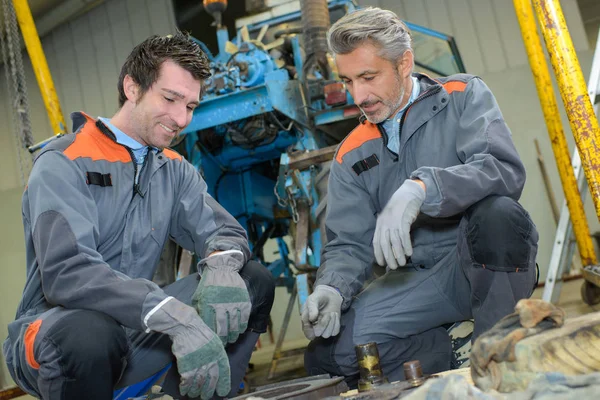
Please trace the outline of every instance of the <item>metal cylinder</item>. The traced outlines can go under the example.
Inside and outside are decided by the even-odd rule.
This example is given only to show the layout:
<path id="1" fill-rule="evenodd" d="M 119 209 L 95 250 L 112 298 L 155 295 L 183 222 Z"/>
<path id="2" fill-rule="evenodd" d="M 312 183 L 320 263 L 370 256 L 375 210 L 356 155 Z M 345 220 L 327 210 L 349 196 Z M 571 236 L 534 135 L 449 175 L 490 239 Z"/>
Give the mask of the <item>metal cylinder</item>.
<path id="1" fill-rule="evenodd" d="M 368 391 L 375 387 L 388 382 L 387 378 L 384 377 L 383 372 L 381 368 L 377 344 L 373 342 L 355 346 L 360 376 L 358 387 L 359 392 Z"/>
<path id="2" fill-rule="evenodd" d="M 414 386 L 420 386 L 425 380 L 420 362 L 420 361 L 416 360 L 404 362 L 403 366 L 404 370 L 405 380 Z"/>
<path id="3" fill-rule="evenodd" d="M 330 25 L 330 18 L 327 0 L 300 0 L 301 10 L 301 20 L 303 32 L 303 37 L 305 52 L 307 57 L 317 53 L 325 54 L 328 50 L 326 38 L 326 33 Z"/>

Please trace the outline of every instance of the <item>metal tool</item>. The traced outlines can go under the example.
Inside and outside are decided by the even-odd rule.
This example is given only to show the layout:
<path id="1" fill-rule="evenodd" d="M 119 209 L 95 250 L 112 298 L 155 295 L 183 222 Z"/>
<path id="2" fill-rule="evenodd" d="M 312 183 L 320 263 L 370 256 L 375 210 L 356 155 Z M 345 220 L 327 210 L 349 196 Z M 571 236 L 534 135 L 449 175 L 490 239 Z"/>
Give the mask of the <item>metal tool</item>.
<path id="1" fill-rule="evenodd" d="M 343 392 L 347 391 L 348 387 L 344 381 L 344 377 L 336 377 L 332 378 L 326 374 L 277 383 L 260 387 L 253 393 L 234 398 L 239 400 L 258 397 L 258 398 L 278 400 L 284 399 L 305 400 L 313 400 L 322 399 L 329 396 L 336 396 Z"/>
<path id="2" fill-rule="evenodd" d="M 425 383 L 428 379 L 437 377 L 437 375 L 428 375 L 423 373 L 420 361 L 416 360 L 403 363 L 405 379 L 404 381 L 394 382 L 390 384 L 386 383 L 373 387 L 367 391 L 361 391 L 359 382 L 359 393 L 352 396 L 344 396 L 343 400 L 368 400 L 372 399 L 385 400 L 400 399 L 407 396 Z"/>

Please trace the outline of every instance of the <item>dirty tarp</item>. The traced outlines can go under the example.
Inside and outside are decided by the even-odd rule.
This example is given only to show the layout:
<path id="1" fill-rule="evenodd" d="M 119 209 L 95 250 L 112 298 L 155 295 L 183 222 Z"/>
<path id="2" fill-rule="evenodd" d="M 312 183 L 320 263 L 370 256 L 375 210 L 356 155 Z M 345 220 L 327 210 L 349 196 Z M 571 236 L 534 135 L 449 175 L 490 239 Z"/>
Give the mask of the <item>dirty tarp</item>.
<path id="1" fill-rule="evenodd" d="M 466 378 L 460 375 L 449 375 L 443 378 L 431 379 L 422 387 L 402 399 L 407 400 L 525 400 L 578 400 L 600 398 L 600 373 L 577 376 L 568 376 L 558 373 L 545 373 L 538 376 L 533 380 L 525 391 L 509 393 L 500 393 L 493 390 L 489 392 L 484 392 L 469 383 Z"/>

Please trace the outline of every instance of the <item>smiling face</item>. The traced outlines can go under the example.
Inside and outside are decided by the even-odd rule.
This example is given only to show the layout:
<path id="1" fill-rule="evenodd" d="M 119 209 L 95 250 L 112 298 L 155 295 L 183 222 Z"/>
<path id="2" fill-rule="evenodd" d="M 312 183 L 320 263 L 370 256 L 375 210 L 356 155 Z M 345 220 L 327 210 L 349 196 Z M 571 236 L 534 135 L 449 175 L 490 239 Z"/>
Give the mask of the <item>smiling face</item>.
<path id="1" fill-rule="evenodd" d="M 406 51 L 397 64 L 379 56 L 379 49 L 371 43 L 366 42 L 347 54 L 336 54 L 335 61 L 340 77 L 345 83 L 347 89 L 368 120 L 373 123 L 380 123 L 399 111 L 409 98 L 412 87 L 412 82 L 410 76 L 413 60 L 411 51 Z"/>
<path id="2" fill-rule="evenodd" d="M 141 94 L 140 87 L 129 75 L 125 76 L 123 84 L 124 90 L 127 100 L 120 111 L 119 120 L 123 131 L 141 144 L 162 149 L 169 146 L 172 141 L 191 121 L 194 108 L 199 105 L 201 90 L 201 81 L 194 78 L 190 72 L 170 60 L 166 60 L 161 64 L 158 78 L 145 93 Z"/>

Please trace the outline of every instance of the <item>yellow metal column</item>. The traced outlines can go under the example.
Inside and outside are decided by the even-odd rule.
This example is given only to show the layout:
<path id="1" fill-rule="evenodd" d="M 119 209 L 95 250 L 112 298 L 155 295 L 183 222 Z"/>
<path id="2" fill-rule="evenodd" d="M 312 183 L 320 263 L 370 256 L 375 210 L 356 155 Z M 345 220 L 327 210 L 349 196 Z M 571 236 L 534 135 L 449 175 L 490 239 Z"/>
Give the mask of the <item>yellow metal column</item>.
<path id="1" fill-rule="evenodd" d="M 53 132 L 56 134 L 66 133 L 64 119 L 46 60 L 27 0 L 13 0 L 14 7 L 17 18 L 36 77 L 52 127 Z"/>
<path id="2" fill-rule="evenodd" d="M 598 218 L 600 219 L 600 128 L 588 94 L 586 85 L 564 17 L 560 4 L 558 0 L 533 0 L 539 22 L 558 83 L 562 99 L 566 109 L 569 120 L 581 159 Z"/>
<path id="3" fill-rule="evenodd" d="M 597 260 L 576 179 L 571 163 L 569 151 L 565 134 L 563 130 L 558 107 L 552 84 L 549 69 L 542 48 L 536 25 L 533 7 L 530 0 L 514 0 L 514 6 L 520 24 L 521 30 L 547 127 L 571 219 L 575 238 L 577 242 L 583 265 L 597 264 Z"/>

